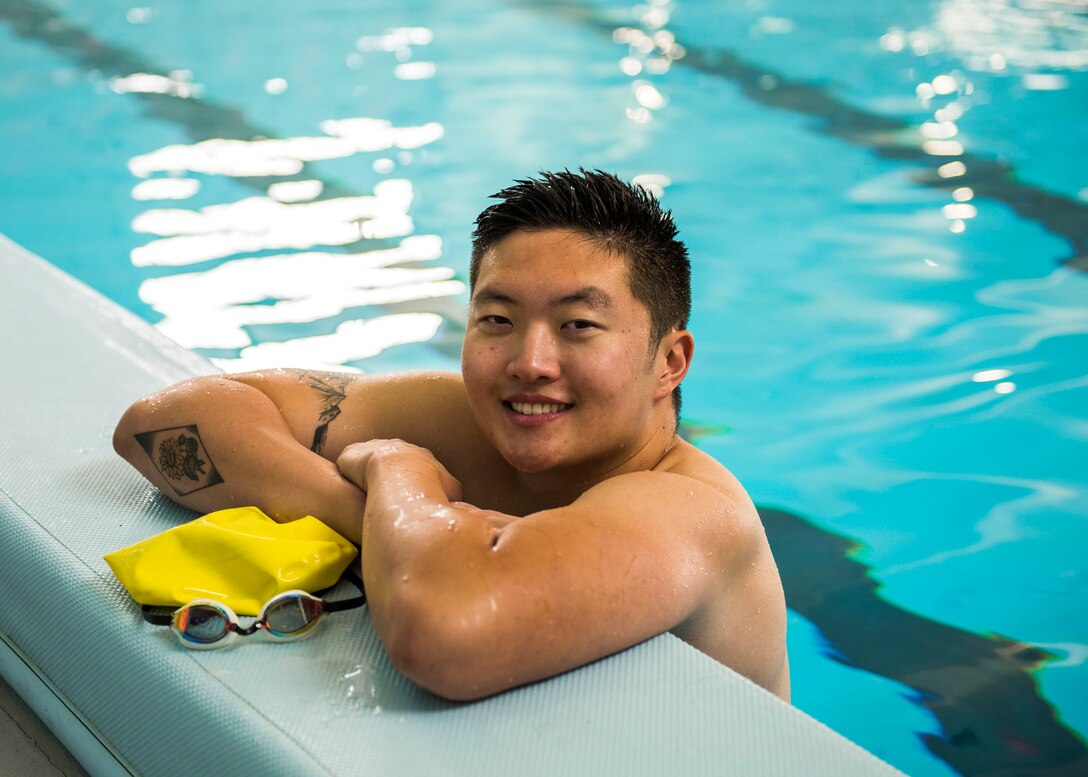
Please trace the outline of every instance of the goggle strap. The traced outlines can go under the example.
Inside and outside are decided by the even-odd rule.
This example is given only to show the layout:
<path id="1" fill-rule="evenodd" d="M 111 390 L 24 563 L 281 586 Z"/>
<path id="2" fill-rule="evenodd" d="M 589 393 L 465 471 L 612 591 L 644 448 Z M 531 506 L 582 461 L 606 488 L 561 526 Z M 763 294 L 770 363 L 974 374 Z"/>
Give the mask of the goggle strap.
<path id="1" fill-rule="evenodd" d="M 326 612 L 336 612 L 356 608 L 366 604 L 366 595 L 364 585 L 362 581 L 350 566 L 344 573 L 344 577 L 356 587 L 359 592 L 359 596 L 344 600 L 334 601 L 330 601 L 323 599 L 323 607 Z"/>
<path id="2" fill-rule="evenodd" d="M 141 605 L 142 614 L 145 621 L 158 626 L 170 626 L 172 623 L 173 613 L 179 608 L 171 606 L 166 606 L 146 605 Z"/>
<path id="3" fill-rule="evenodd" d="M 331 601 L 323 600 L 323 609 L 328 612 L 342 611 L 359 607 L 366 603 L 366 595 L 362 581 L 350 567 L 345 572 L 344 576 L 359 590 L 360 596 L 338 601 Z M 144 620 L 156 626 L 168 626 L 172 625 L 173 614 L 180 608 L 174 606 L 152 605 L 145 604 L 140 606 Z"/>

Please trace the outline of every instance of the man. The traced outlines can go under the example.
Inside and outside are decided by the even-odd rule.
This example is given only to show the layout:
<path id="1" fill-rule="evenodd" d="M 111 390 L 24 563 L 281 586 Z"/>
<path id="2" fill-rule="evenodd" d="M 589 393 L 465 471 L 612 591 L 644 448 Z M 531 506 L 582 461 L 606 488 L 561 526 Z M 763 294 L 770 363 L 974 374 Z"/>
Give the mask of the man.
<path id="1" fill-rule="evenodd" d="M 547 174 L 504 189 L 477 221 L 471 266 L 469 315 L 463 346 L 461 375 L 419 374 L 368 377 L 280 370 L 192 379 L 137 402 L 122 418 L 115 435 L 116 450 L 173 499 L 200 512 L 253 503 L 281 521 L 312 513 L 361 546 L 362 570 L 374 626 L 398 669 L 423 687 L 450 699 L 474 699 L 566 671 L 668 631 L 787 700 L 789 696 L 784 603 L 779 577 L 756 511 L 740 484 L 717 462 L 676 436 L 680 386 L 692 359 L 693 336 L 685 329 L 690 305 L 690 269 L 670 215 L 647 193 L 603 172 Z"/>

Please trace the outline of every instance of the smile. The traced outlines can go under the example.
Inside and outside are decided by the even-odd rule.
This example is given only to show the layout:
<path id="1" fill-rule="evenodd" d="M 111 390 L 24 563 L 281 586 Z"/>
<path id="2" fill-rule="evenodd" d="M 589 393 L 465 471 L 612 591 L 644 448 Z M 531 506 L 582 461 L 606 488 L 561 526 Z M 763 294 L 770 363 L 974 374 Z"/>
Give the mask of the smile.
<path id="1" fill-rule="evenodd" d="M 516 413 L 527 416 L 551 414 L 555 414 L 569 409 L 573 406 L 569 404 L 543 403 L 534 403 L 504 402 L 504 404 Z"/>

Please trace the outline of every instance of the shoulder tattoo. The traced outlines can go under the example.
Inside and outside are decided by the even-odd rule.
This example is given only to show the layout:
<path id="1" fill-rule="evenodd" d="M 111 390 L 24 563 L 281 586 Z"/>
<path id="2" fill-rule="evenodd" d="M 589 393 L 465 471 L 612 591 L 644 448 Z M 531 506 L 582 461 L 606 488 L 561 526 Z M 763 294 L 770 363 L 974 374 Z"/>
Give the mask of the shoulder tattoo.
<path id="1" fill-rule="evenodd" d="M 223 479 L 213 464 L 202 442 L 196 424 L 139 433 L 134 436 L 151 460 L 154 466 L 180 497 L 198 490 L 220 483 Z"/>
<path id="2" fill-rule="evenodd" d="M 339 375 L 327 375 L 323 376 L 309 375 L 308 379 L 310 387 L 316 391 L 321 398 L 321 408 L 310 451 L 321 454 L 324 448 L 329 424 L 341 414 L 340 404 L 346 397 L 346 387 L 352 382 L 351 378 Z"/>

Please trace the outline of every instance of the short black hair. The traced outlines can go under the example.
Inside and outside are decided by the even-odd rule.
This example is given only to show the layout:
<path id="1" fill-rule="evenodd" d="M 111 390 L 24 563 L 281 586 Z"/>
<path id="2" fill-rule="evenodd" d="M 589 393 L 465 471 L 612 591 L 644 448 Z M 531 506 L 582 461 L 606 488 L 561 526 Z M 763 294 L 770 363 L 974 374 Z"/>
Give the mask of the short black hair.
<path id="1" fill-rule="evenodd" d="M 662 208 L 658 200 L 643 187 L 625 182 L 613 174 L 597 170 L 591 172 L 581 168 L 577 171 L 541 172 L 538 178 L 523 179 L 493 195 L 499 202 L 488 207 L 478 216 L 473 234 L 470 270 L 470 289 L 474 291 L 482 258 L 490 248 L 515 231 L 537 231 L 551 229 L 569 229 L 594 241 L 603 248 L 625 258 L 632 295 L 646 306 L 651 317 L 650 346 L 653 350 L 672 329 L 686 329 L 691 307 L 690 263 L 686 247 L 677 237 L 678 232 L 670 212 Z M 679 414 L 679 390 L 677 386 L 673 400 Z"/>

